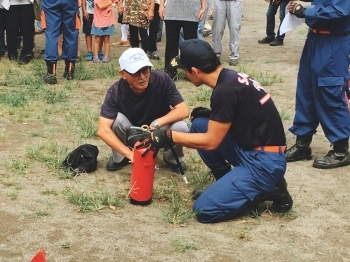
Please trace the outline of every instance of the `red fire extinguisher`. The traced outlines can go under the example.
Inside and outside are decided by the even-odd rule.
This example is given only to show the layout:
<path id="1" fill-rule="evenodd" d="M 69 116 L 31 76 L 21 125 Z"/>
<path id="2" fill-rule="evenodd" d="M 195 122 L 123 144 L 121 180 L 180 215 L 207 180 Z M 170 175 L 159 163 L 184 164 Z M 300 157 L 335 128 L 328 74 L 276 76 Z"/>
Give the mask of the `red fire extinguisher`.
<path id="1" fill-rule="evenodd" d="M 132 172 L 130 186 L 130 203 L 138 205 L 149 205 L 152 201 L 153 185 L 155 169 L 156 159 L 153 155 L 154 155 L 154 149 L 149 151 L 146 155 L 142 156 L 142 154 L 147 149 L 143 147 L 139 148 L 136 147 L 141 143 L 137 141 L 134 146 L 134 150 L 133 151 L 134 155 L 132 167 Z"/>

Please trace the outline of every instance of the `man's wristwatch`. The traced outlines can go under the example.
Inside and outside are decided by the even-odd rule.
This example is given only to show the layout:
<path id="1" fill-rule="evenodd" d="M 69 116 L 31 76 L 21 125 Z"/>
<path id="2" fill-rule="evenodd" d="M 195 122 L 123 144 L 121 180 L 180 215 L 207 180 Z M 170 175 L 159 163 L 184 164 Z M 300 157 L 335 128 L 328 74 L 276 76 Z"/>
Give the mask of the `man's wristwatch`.
<path id="1" fill-rule="evenodd" d="M 155 128 L 160 128 L 160 127 L 156 121 L 154 121 L 149 125 Z"/>

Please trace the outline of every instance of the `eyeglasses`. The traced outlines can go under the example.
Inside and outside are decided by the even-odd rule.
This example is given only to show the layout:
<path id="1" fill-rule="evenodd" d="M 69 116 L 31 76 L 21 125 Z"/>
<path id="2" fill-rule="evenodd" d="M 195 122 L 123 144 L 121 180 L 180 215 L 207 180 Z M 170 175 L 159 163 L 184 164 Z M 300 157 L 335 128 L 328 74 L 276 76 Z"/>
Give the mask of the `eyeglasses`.
<path id="1" fill-rule="evenodd" d="M 129 73 L 129 72 L 125 70 L 125 72 L 127 72 L 131 77 L 136 78 L 140 77 L 141 73 L 144 75 L 148 75 L 150 73 L 151 69 L 151 67 L 145 67 L 143 68 L 142 68 L 135 73 Z"/>

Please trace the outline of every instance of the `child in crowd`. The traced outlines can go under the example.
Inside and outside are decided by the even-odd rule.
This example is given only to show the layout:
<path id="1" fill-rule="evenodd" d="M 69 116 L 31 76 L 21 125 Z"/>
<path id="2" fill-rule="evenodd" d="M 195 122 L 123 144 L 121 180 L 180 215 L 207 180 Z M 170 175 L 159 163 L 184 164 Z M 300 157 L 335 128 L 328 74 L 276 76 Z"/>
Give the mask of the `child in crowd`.
<path id="1" fill-rule="evenodd" d="M 122 25 L 120 26 L 121 30 L 121 39 L 114 43 L 112 43 L 112 46 L 121 47 L 128 47 L 130 46 L 130 42 L 128 39 L 129 24 L 125 23 L 123 23 L 123 17 L 124 1 L 126 0 L 119 0 L 118 3 L 118 23 L 119 23 Z"/>
<path id="2" fill-rule="evenodd" d="M 85 56 L 85 60 L 88 61 L 92 61 L 93 59 L 92 38 L 91 32 L 93 19 L 94 17 L 94 0 L 82 0 L 82 4 L 83 24 L 83 32 L 85 35 L 85 41 L 87 49 L 87 52 Z M 98 58 L 102 61 L 104 56 L 102 50 L 103 43 L 101 40 L 98 50 Z"/>
<path id="3" fill-rule="evenodd" d="M 100 58 L 98 56 L 98 51 L 102 41 L 105 46 L 105 54 L 102 61 L 106 63 L 110 61 L 110 35 L 116 32 L 114 25 L 116 22 L 112 8 L 113 3 L 117 2 L 117 0 L 94 0 L 94 15 L 91 33 L 95 36 L 94 46 L 94 50 L 93 55 L 94 55 L 93 62 L 100 62 Z"/>

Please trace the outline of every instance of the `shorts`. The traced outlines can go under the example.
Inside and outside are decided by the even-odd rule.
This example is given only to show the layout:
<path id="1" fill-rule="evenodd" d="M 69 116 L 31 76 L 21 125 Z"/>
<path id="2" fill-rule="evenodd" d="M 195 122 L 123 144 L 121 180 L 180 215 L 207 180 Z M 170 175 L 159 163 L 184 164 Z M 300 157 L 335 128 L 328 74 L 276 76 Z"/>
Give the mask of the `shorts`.
<path id="1" fill-rule="evenodd" d="M 96 36 L 100 36 L 111 35 L 115 33 L 116 31 L 114 25 L 113 25 L 106 27 L 101 28 L 99 27 L 95 27 L 93 24 L 92 27 L 91 34 Z"/>
<path id="2" fill-rule="evenodd" d="M 91 35 L 92 25 L 93 18 L 94 16 L 93 14 L 89 14 L 89 17 L 87 21 L 84 17 L 83 20 L 83 33 L 86 35 Z"/>

